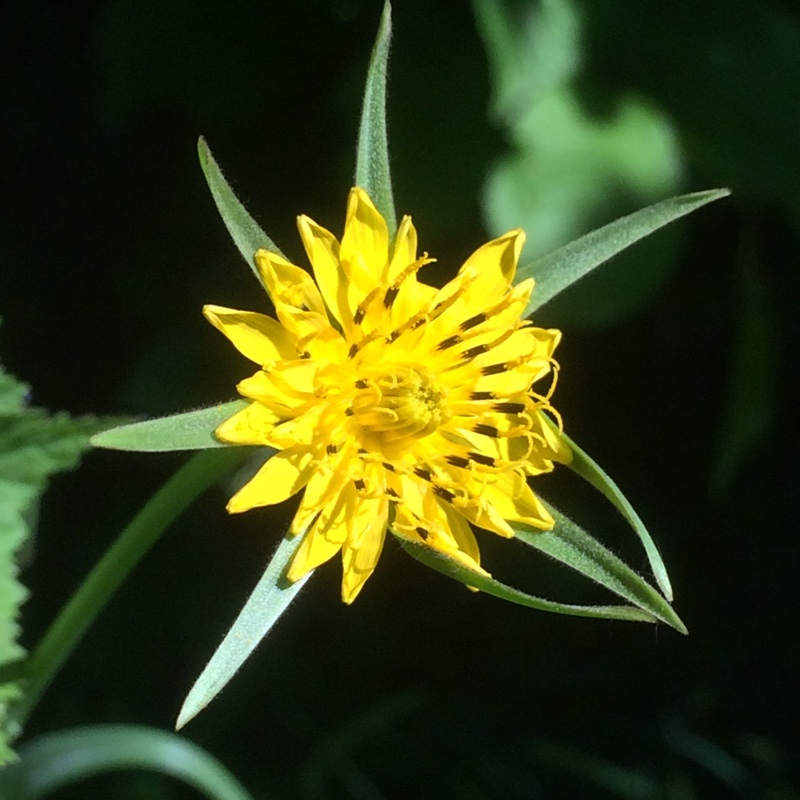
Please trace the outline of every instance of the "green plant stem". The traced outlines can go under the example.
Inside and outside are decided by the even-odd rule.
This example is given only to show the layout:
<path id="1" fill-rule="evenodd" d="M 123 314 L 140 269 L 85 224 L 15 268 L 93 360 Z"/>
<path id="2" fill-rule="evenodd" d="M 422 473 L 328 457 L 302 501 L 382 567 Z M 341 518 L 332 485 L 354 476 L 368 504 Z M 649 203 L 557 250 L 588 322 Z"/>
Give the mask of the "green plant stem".
<path id="1" fill-rule="evenodd" d="M 180 468 L 153 496 L 122 532 L 89 574 L 52 623 L 27 661 L 23 676 L 25 693 L 9 711 L 9 722 L 20 730 L 43 693 L 110 598 L 141 559 L 173 521 L 201 494 L 223 474 L 245 458 L 251 448 L 230 448 L 201 451 Z"/>

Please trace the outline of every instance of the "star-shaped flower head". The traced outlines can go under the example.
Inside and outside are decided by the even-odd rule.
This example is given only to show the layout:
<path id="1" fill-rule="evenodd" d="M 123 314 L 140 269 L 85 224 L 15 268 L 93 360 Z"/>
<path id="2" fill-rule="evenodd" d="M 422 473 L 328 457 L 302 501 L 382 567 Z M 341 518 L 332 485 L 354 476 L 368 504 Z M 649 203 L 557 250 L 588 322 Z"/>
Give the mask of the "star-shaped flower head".
<path id="1" fill-rule="evenodd" d="M 441 552 L 480 572 L 478 546 L 469 524 L 512 538 L 511 522 L 547 530 L 554 520 L 526 482 L 528 477 L 551 470 L 555 461 L 567 462 L 571 455 L 546 419 L 557 367 L 552 356 L 561 332 L 537 328 L 521 318 L 534 285 L 530 279 L 511 286 L 525 235 L 517 229 L 480 247 L 441 290 L 418 281 L 417 272 L 434 259 L 417 255 L 417 235 L 409 216 L 402 220 L 392 247 L 385 222 L 364 190 L 356 188 L 350 192 L 342 241 L 304 215 L 297 223 L 315 277 L 271 252 L 259 250 L 254 257 L 278 317 L 208 305 L 204 316 L 260 369 L 236 387 L 251 403 L 216 429 L 217 438 L 231 444 L 268 446 L 279 450 L 227 504 L 231 514 L 278 503 L 305 489 L 290 530 L 303 538 L 286 575 L 294 582 L 342 550 L 343 568 L 342 599 L 352 603 L 376 565 L 387 530 Z"/>

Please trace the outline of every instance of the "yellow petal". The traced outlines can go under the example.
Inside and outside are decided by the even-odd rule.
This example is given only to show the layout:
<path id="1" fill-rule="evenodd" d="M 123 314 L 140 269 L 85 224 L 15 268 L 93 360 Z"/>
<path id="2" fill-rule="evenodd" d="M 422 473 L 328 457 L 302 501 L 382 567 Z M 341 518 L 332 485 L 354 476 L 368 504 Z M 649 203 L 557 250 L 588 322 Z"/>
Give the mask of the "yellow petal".
<path id="1" fill-rule="evenodd" d="M 233 343 L 236 348 L 249 359 L 261 365 L 278 360 L 296 358 L 297 354 L 295 347 L 297 339 L 275 319 L 259 313 L 230 309 L 214 305 L 206 305 L 203 309 L 204 316 Z"/>
<path id="2" fill-rule="evenodd" d="M 375 568 L 384 544 L 388 513 L 388 504 L 385 498 L 360 498 L 351 520 L 351 533 L 343 547 L 342 555 L 343 561 L 342 600 L 348 604 L 352 603 Z"/>
<path id="3" fill-rule="evenodd" d="M 291 362 L 284 362 L 267 372 L 261 371 L 241 381 L 237 386 L 237 390 L 244 396 L 274 407 L 280 413 L 280 406 L 298 410 L 305 404 L 314 400 L 314 380 L 318 365 L 308 360 L 299 360 Z"/>
<path id="4" fill-rule="evenodd" d="M 327 316 L 322 298 L 316 285 L 310 275 L 302 269 L 271 252 L 260 249 L 255 255 L 255 262 L 276 308 L 277 316 L 283 324 L 300 337 L 328 326 Z"/>
<path id="5" fill-rule="evenodd" d="M 547 510 L 527 484 L 523 476 L 516 472 L 509 472 L 497 476 L 494 483 L 485 487 L 483 496 L 487 503 L 505 520 L 509 522 L 520 522 L 542 530 L 551 530 L 554 524 L 553 519 Z"/>
<path id="6" fill-rule="evenodd" d="M 306 485 L 315 468 L 311 453 L 305 448 L 291 448 L 277 453 L 264 464 L 252 479 L 229 500 L 227 507 L 228 513 L 239 513 L 254 508 L 279 503 L 295 494 Z"/>
<path id="7" fill-rule="evenodd" d="M 405 268 L 417 260 L 417 235 L 410 216 L 404 216 L 398 228 L 387 278 L 387 283 L 392 283 Z"/>
<path id="8" fill-rule="evenodd" d="M 347 297 L 347 277 L 340 262 L 340 250 L 338 241 L 331 233 L 306 216 L 299 216 L 298 227 L 305 249 L 314 271 L 315 278 L 327 307 L 333 316 L 345 329 L 352 320 Z"/>
<path id="9" fill-rule="evenodd" d="M 250 445 L 268 445 L 271 431 L 280 418 L 273 411 L 258 403 L 254 402 L 225 421 L 215 430 L 215 436 L 221 441 L 233 444 Z"/>
<path id="10" fill-rule="evenodd" d="M 471 292 L 477 297 L 500 297 L 512 283 L 521 251 L 525 241 L 525 233 L 520 229 L 516 229 L 481 246 L 469 257 L 458 274 L 474 273 L 475 281 L 471 287 Z"/>
<path id="11" fill-rule="evenodd" d="M 384 280 L 388 265 L 388 231 L 385 221 L 378 211 L 365 191 L 360 188 L 353 188 L 349 195 L 346 221 L 340 249 L 340 260 L 343 268 L 349 279 L 349 307 L 352 312 L 358 304 L 372 289 Z"/>
<path id="12" fill-rule="evenodd" d="M 310 530 L 306 532 L 287 572 L 287 579 L 293 582 L 298 580 L 314 569 L 334 556 L 341 548 L 347 537 L 348 531 L 347 523 L 348 511 L 352 507 L 354 491 L 351 485 L 343 490 L 322 512 Z"/>

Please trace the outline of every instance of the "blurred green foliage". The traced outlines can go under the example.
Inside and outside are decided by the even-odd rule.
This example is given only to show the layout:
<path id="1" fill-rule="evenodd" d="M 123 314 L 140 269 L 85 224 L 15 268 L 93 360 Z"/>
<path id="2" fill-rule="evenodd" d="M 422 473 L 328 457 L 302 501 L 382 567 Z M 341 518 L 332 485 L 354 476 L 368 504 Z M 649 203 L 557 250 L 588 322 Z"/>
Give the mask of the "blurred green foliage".
<path id="1" fill-rule="evenodd" d="M 568 295 L 542 310 L 537 322 L 564 328 L 557 403 L 569 431 L 623 487 L 658 540 L 675 583 L 676 606 L 693 635 L 531 614 L 470 594 L 388 550 L 374 580 L 353 608 L 339 606 L 337 567 L 319 573 L 285 620 L 213 707 L 184 732 L 222 760 L 257 797 L 623 797 L 656 785 L 667 797 L 798 797 L 796 708 L 791 704 L 800 656 L 795 619 L 796 526 L 791 500 L 800 485 L 792 381 L 798 335 L 800 154 L 795 145 L 800 116 L 800 11 L 787 0 L 708 0 L 662 4 L 596 0 L 557 2 L 397 2 L 389 88 L 389 134 L 398 213 L 413 213 L 422 243 L 448 275 L 500 222 L 484 199 L 505 175 L 507 225 L 534 225 L 529 239 L 560 242 L 662 193 L 730 185 L 733 199 L 702 210 L 610 267 L 609 285 L 580 285 L 597 312 L 582 320 Z M 290 220 L 301 212 L 340 232 L 350 183 L 363 78 L 382 3 L 354 0 L 252 3 L 11 0 L 3 5 L 0 43 L 6 56 L 0 99 L 0 159 L 5 201 L 0 220 L 3 362 L 34 386 L 34 405 L 84 413 L 162 414 L 219 402 L 246 370 L 199 316 L 205 301 L 261 311 L 262 295 L 219 222 L 196 159 L 196 137 L 206 135 L 248 209 L 291 258 L 301 259 Z M 260 576 L 292 509 L 230 520 L 220 492 L 184 516 L 108 608 L 31 718 L 29 735 L 89 722 L 131 722 L 168 728 L 197 670 Z M 175 458 L 98 453 L 52 484 L 41 507 L 36 559 L 27 569 L 22 643 L 28 648 L 126 521 L 179 462 Z M 189 797 L 182 788 L 126 775 L 94 779 L 63 798 Z M 582 603 L 594 599 L 568 575 L 544 563 L 524 579 Z M 619 535 L 621 555 L 625 527 L 586 494 L 574 514 Z M 512 106 L 497 104 L 510 73 L 529 77 L 538 63 L 543 71 Z M 483 536 L 486 563 L 511 572 L 518 567 L 514 552 Z M 500 64 L 488 17 L 511 18 L 512 43 Z M 558 499 L 566 478 L 547 478 L 546 496 Z"/>

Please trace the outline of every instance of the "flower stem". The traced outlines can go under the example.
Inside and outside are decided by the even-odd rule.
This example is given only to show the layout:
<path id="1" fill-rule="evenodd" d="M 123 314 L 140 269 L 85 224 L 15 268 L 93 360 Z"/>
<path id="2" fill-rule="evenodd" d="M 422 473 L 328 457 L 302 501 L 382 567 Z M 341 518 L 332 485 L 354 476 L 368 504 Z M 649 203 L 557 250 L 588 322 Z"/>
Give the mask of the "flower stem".
<path id="1" fill-rule="evenodd" d="M 122 532 L 89 574 L 52 623 L 25 664 L 23 673 L 24 693 L 9 711 L 9 722 L 20 730 L 45 690 L 105 605 L 133 569 L 169 526 L 190 504 L 222 475 L 246 457 L 251 448 L 231 447 L 205 450 L 197 454 L 174 474 L 153 496 Z"/>

